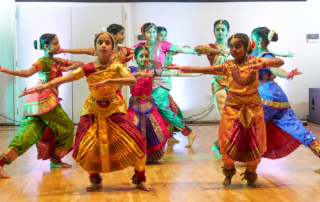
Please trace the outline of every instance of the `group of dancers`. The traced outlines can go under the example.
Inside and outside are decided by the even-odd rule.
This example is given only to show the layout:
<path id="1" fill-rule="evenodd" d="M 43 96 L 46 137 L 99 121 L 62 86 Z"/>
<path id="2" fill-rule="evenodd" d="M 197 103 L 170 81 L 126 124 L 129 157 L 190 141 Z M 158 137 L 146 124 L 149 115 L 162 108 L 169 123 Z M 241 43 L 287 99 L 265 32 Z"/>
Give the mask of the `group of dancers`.
<path id="1" fill-rule="evenodd" d="M 219 138 L 213 146 L 213 150 L 222 158 L 224 165 L 222 170 L 225 177 L 223 184 L 226 188 L 231 185 L 231 181 L 236 172 L 235 161 L 245 163 L 246 169 L 244 176 L 249 186 L 260 187 L 256 171 L 262 157 L 276 159 L 286 156 L 303 144 L 311 149 L 316 156 L 320 157 L 320 145 L 316 137 L 308 130 L 304 128 L 301 120 L 296 117 L 283 90 L 274 80 L 276 76 L 289 79 L 302 73 L 295 69 L 288 73 L 280 68 L 285 63 L 274 55 L 291 58 L 292 54 L 278 54 L 268 50 L 268 43 L 279 40 L 276 32 L 265 27 L 260 27 L 253 30 L 250 39 L 246 34 L 238 33 L 227 39 L 230 29 L 229 21 L 219 20 L 213 24 L 213 31 L 217 42 L 198 46 L 193 49 L 189 46 L 181 47 L 167 42 L 167 28 L 158 27 L 153 23 L 146 23 L 141 28 L 141 33 L 147 41 L 130 48 L 118 46 L 125 40 L 125 28 L 115 23 L 104 29 L 94 37 L 94 47 L 79 49 L 62 49 L 56 34 L 43 34 L 34 44 L 35 49 L 44 51 L 44 56 L 40 58 L 27 70 L 9 70 L 0 66 L 0 72 L 22 77 L 29 77 L 38 72 L 39 81 L 35 87 L 24 90 L 19 97 L 28 95 L 24 109 L 24 116 L 16 136 L 0 157 L 0 177 L 5 178 L 11 177 L 4 172 L 4 166 L 11 163 L 36 143 L 38 152 L 38 159 L 50 159 L 52 168 L 68 168 L 72 166 L 60 160 L 72 150 L 72 156 L 81 167 L 88 172 L 91 184 L 86 191 L 92 191 L 103 186 L 100 173 L 107 173 L 124 169 L 134 164 L 134 174 L 132 180 L 136 187 L 149 192 L 154 189 L 146 184 L 145 167 L 146 163 L 158 163 L 165 153 L 164 149 L 169 137 L 177 130 L 189 138 L 186 147 L 191 147 L 197 135 L 184 123 L 182 113 L 170 94 L 172 87 L 171 76 L 193 77 L 205 74 L 215 75 L 212 81 L 213 99 L 218 112 L 222 117 L 219 129 Z M 90 93 L 83 106 L 79 125 L 74 139 L 74 125 L 60 105 L 58 86 L 83 78 L 86 77 Z M 172 63 L 172 56 L 177 53 L 206 55 L 210 63 L 208 67 L 180 66 Z M 54 57 L 62 53 L 97 55 L 97 60 L 87 64 L 77 61 L 72 61 Z M 128 108 L 124 101 L 120 90 L 122 86 L 131 86 L 131 95 Z M 124 64 L 133 59 L 137 65 L 126 68 Z M 62 72 L 76 70 L 64 76 Z"/>

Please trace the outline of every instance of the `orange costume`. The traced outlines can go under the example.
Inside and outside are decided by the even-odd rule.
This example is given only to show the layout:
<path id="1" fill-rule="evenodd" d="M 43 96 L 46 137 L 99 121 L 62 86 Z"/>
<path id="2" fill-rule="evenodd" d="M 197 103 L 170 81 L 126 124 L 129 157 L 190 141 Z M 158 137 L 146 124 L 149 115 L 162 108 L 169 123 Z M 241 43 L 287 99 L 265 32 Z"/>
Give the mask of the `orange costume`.
<path id="1" fill-rule="evenodd" d="M 116 92 L 119 86 L 118 84 L 111 84 L 100 88 L 89 87 L 91 93 L 86 100 L 82 109 L 80 121 L 76 136 L 76 143 L 73 155 L 79 165 L 90 174 L 90 181 L 94 183 L 98 183 L 102 180 L 99 173 L 106 173 L 124 169 L 135 163 L 135 174 L 132 181 L 137 184 L 145 180 L 145 165 L 146 141 L 127 114 L 126 106 L 123 100 Z M 86 76 L 88 85 L 108 79 L 122 78 L 129 73 L 126 67 L 122 64 L 118 62 L 114 62 L 105 69 L 97 72 L 92 62 L 79 68 L 73 72 L 77 80 Z"/>
<path id="2" fill-rule="evenodd" d="M 260 162 L 263 155 L 266 150 L 266 126 L 265 128 L 263 109 L 261 103 L 261 99 L 258 91 L 259 83 L 259 70 L 248 69 L 249 64 L 255 64 L 267 59 L 254 56 L 247 56 L 247 62 L 242 65 L 237 65 L 234 60 L 229 60 L 222 64 L 214 66 L 214 75 L 224 75 L 228 77 L 229 89 L 224 110 L 223 111 L 219 129 L 219 143 L 220 151 L 222 155 L 222 159 L 225 165 L 223 171 L 226 176 L 232 176 L 235 172 L 234 165 L 235 161 L 247 162 L 250 173 L 246 173 L 245 179 L 249 180 L 248 176 L 252 173 L 256 176 L 255 169 Z"/>

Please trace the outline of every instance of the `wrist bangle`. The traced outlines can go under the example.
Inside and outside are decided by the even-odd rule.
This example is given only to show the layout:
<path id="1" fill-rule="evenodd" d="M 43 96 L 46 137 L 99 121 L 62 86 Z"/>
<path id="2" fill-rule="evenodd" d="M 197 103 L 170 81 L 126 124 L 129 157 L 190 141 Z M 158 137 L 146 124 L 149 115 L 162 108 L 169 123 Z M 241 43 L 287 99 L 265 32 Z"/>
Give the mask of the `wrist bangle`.
<path id="1" fill-rule="evenodd" d="M 182 68 L 182 72 L 185 73 L 190 73 L 190 66 L 183 66 Z"/>
<path id="2" fill-rule="evenodd" d="M 107 85 L 109 85 L 109 80 L 107 79 L 103 82 Z"/>
<path id="3" fill-rule="evenodd" d="M 203 54 L 207 53 L 207 51 L 206 47 L 203 46 Z"/>
<path id="4" fill-rule="evenodd" d="M 52 85 L 51 81 L 48 82 L 49 88 L 50 89 L 52 89 Z"/>
<path id="5" fill-rule="evenodd" d="M 190 68 L 190 73 L 192 73 L 192 65 Z"/>

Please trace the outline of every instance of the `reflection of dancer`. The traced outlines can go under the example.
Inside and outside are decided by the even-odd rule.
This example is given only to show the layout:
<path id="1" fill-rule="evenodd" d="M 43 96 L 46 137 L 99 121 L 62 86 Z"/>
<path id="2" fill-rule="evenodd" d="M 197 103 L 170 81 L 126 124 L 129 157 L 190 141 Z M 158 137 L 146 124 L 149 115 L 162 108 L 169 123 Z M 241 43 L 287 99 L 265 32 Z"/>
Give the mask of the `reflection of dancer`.
<path id="1" fill-rule="evenodd" d="M 165 119 L 181 131 L 183 135 L 188 136 L 188 143 L 185 147 L 190 147 L 195 139 L 196 135 L 190 128 L 186 126 L 185 122 L 181 119 L 170 109 L 168 96 L 170 91 L 172 88 L 171 81 L 170 77 L 156 77 L 154 81 L 153 86 L 152 96 L 159 108 L 158 110 L 163 118 Z M 134 46 L 135 48 L 139 46 L 145 46 L 149 48 L 150 52 L 150 60 L 152 63 L 149 68 L 153 67 L 157 69 L 162 70 L 165 62 L 165 53 L 168 52 L 181 53 L 192 54 L 193 50 L 189 47 L 181 47 L 177 46 L 165 41 L 156 41 L 157 33 L 157 29 L 155 24 L 151 23 L 147 23 L 142 26 L 141 31 L 143 35 L 147 40 L 147 42 L 140 43 Z"/>
<path id="2" fill-rule="evenodd" d="M 263 109 L 261 105 L 261 99 L 258 92 L 259 83 L 258 78 L 259 74 L 257 70 L 261 68 L 272 67 L 278 67 L 283 65 L 283 61 L 277 58 L 271 59 L 259 58 L 255 56 L 245 56 L 252 52 L 250 40 L 248 36 L 244 34 L 236 34 L 228 40 L 231 54 L 234 60 L 228 60 L 223 64 L 201 68 L 202 67 L 182 67 L 183 72 L 187 73 L 191 72 L 218 75 L 225 75 L 229 77 L 228 82 L 229 90 L 219 129 L 219 142 L 220 150 L 224 164 L 223 171 L 226 177 L 222 184 L 226 187 L 230 185 L 233 176 L 236 172 L 234 165 L 235 161 L 247 162 L 248 165 L 243 177 L 248 181 L 248 185 L 254 187 L 261 187 L 257 180 L 257 176 L 256 171 L 257 167 L 266 148 L 266 131 L 263 114 Z M 167 68 L 176 69 L 182 68 L 177 66 Z"/>
<path id="3" fill-rule="evenodd" d="M 35 89 L 35 94 L 29 95 L 24 108 L 24 116 L 22 119 L 20 128 L 15 137 L 6 150 L 0 157 L 0 177 L 9 177 L 4 173 L 3 166 L 6 164 L 10 164 L 19 156 L 25 153 L 33 144 L 37 143 L 38 157 L 44 160 L 50 158 L 51 163 L 51 167 L 69 168 L 71 165 L 61 162 L 61 160 L 68 152 L 72 146 L 74 134 L 74 127 L 73 123 L 68 116 L 59 103 L 58 92 L 57 87 L 46 90 L 42 89 L 41 84 L 45 84 L 50 85 L 53 79 L 62 76 L 62 71 L 66 71 L 74 69 L 84 64 L 81 62 L 70 61 L 58 58 L 53 58 L 53 55 L 58 54 L 60 46 L 58 38 L 55 34 L 43 34 L 38 41 L 34 42 L 35 49 L 44 50 L 44 56 L 36 61 L 32 67 L 27 70 L 14 71 L 3 68 L 0 67 L 0 71 L 9 74 L 22 77 L 29 77 L 38 72 L 39 72 L 39 82 Z"/>
<path id="4" fill-rule="evenodd" d="M 174 112 L 179 118 L 183 120 L 184 118 L 181 110 L 176 103 L 173 98 L 169 93 L 168 97 L 169 101 L 169 106 L 172 112 Z M 158 25 L 157 30 L 157 40 L 160 41 L 167 41 L 167 29 L 164 27 L 159 27 Z M 174 136 L 174 132 L 179 132 L 179 129 L 177 129 L 173 126 L 175 125 L 170 124 L 168 127 L 169 133 L 170 131 L 171 136 L 168 140 L 168 142 L 175 143 L 179 143 L 179 140 L 175 139 Z M 173 59 L 172 55 L 176 53 L 168 52 L 166 52 L 165 61 L 164 66 L 167 66 L 171 64 L 173 60 Z M 164 71 L 171 71 L 168 69 L 164 68 Z"/>
<path id="5" fill-rule="evenodd" d="M 224 63 L 227 59 L 232 59 L 228 46 L 225 41 L 228 34 L 230 30 L 230 25 L 228 21 L 224 20 L 219 20 L 214 23 L 214 34 L 216 38 L 215 44 L 209 43 L 211 44 L 196 46 L 195 50 L 199 53 L 207 55 L 210 65 L 216 65 Z M 218 112 L 221 116 L 224 108 L 228 90 L 228 80 L 226 76 L 222 75 L 215 75 L 212 81 L 212 87 L 213 97 L 214 103 Z M 220 152 L 220 148 L 218 146 L 218 141 L 216 141 L 211 149 L 219 156 L 221 156 Z M 291 57 L 294 55 L 289 53 L 290 54 L 273 53 L 279 56 L 287 57 Z"/>
<path id="6" fill-rule="evenodd" d="M 293 70 L 289 73 L 279 68 L 259 69 L 259 77 L 260 83 L 259 92 L 261 97 L 264 113 L 264 118 L 267 128 L 267 150 L 263 157 L 274 159 L 281 158 L 289 154 L 299 147 L 301 143 L 310 148 L 313 153 L 318 157 L 320 156 L 320 144 L 316 137 L 308 130 L 303 127 L 303 124 L 299 118 L 297 118 L 289 104 L 287 96 L 279 85 L 273 80 L 277 76 L 283 78 L 291 79 L 295 76 L 301 74 L 297 69 Z M 268 44 L 272 41 L 278 41 L 278 35 L 274 30 L 270 31 L 267 27 L 260 27 L 253 30 L 251 36 L 256 44 L 253 54 L 254 55 L 266 58 L 274 58 L 273 54 L 269 53 L 268 48 Z"/>
<path id="7" fill-rule="evenodd" d="M 125 30 L 123 26 L 118 24 L 112 24 L 107 27 L 109 28 L 102 28 L 102 31 L 106 31 L 110 33 L 114 39 L 115 44 L 114 49 L 112 53 L 111 59 L 114 60 L 122 56 L 122 60 L 120 62 L 124 64 L 125 63 L 131 60 L 134 53 L 134 50 L 126 47 L 121 47 L 118 45 L 123 43 L 125 38 Z M 96 47 L 92 47 L 90 48 L 70 49 L 60 49 L 60 52 L 67 53 L 78 54 L 97 55 L 95 48 Z"/>
<path id="8" fill-rule="evenodd" d="M 133 183 L 137 184 L 137 187 L 148 191 L 153 190 L 145 184 L 145 158 L 146 143 L 140 132 L 127 114 L 126 106 L 122 99 L 115 93 L 119 85 L 134 85 L 136 82 L 135 78 L 130 74 L 124 65 L 116 61 L 109 60 L 114 46 L 113 37 L 108 32 L 101 32 L 95 36 L 94 42 L 98 58 L 93 62 L 82 66 L 72 73 L 54 80 L 50 83 L 53 87 L 57 85 L 87 77 L 87 80 L 91 94 L 87 99 L 82 109 L 79 125 L 77 131 L 75 149 L 73 156 L 79 165 L 90 174 L 90 178 L 91 186 L 87 187 L 87 191 L 92 191 L 102 186 L 102 179 L 99 173 L 107 173 L 124 169 L 135 163 L 135 174 L 133 177 Z M 41 87 L 47 89 L 51 86 L 46 84 Z M 23 93 L 29 93 L 33 90 L 28 90 Z"/>

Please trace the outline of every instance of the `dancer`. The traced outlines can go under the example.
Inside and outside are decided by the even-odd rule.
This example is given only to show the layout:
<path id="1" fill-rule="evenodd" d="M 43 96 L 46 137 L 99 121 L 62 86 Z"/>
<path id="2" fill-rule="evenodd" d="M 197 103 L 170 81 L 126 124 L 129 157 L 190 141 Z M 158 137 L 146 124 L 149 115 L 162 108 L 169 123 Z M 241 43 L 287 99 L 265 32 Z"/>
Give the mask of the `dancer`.
<path id="1" fill-rule="evenodd" d="M 102 179 L 99 173 L 107 173 L 119 170 L 122 170 L 135 163 L 135 174 L 132 179 L 134 184 L 139 188 L 148 191 L 154 190 L 146 184 L 145 170 L 146 152 L 146 143 L 140 132 L 127 114 L 126 106 L 124 102 L 116 92 L 119 85 L 136 85 L 136 79 L 130 74 L 125 66 L 119 62 L 110 60 L 114 46 L 113 36 L 107 32 L 101 32 L 95 36 L 94 42 L 98 58 L 94 61 L 79 68 L 75 71 L 63 77 L 51 81 L 50 85 L 44 84 L 41 89 L 49 89 L 49 88 L 86 77 L 91 93 L 87 99 L 82 109 L 79 125 L 77 131 L 75 149 L 73 156 L 81 167 L 89 173 L 91 185 L 87 187 L 87 191 L 92 191 L 102 187 Z M 33 93 L 34 89 L 24 91 L 24 94 Z"/>
<path id="2" fill-rule="evenodd" d="M 229 59 L 233 59 L 230 53 L 229 47 L 225 41 L 228 36 L 230 29 L 230 23 L 226 20 L 218 20 L 213 24 L 214 30 L 214 34 L 216 41 L 213 45 L 212 43 L 205 45 L 200 45 L 195 47 L 195 51 L 199 53 L 207 55 L 210 65 L 215 65 L 222 64 Z M 222 75 L 215 75 L 213 78 L 211 87 L 213 95 L 213 99 L 218 113 L 222 116 L 222 113 L 225 105 L 225 101 L 227 96 L 228 90 L 228 80 L 226 76 Z M 212 149 L 217 155 L 221 157 L 220 149 L 218 146 L 218 141 L 216 141 Z M 291 57 L 294 55 L 289 52 L 289 54 L 281 54 L 275 53 L 276 55 L 286 57 Z"/>
<path id="3" fill-rule="evenodd" d="M 302 144 L 307 147 L 309 147 L 314 154 L 318 157 L 320 156 L 320 144 L 316 137 L 308 130 L 303 127 L 303 124 L 300 119 L 296 116 L 289 103 L 287 96 L 279 85 L 274 80 L 276 76 L 289 79 L 293 79 L 293 77 L 302 73 L 295 69 L 288 73 L 282 69 L 273 67 L 266 69 L 259 69 L 259 79 L 260 83 L 259 92 L 261 96 L 262 104 L 264 112 L 264 118 L 267 128 L 267 150 L 263 157 L 273 159 L 277 159 L 286 156 L 292 152 Z M 271 41 L 274 42 L 278 41 L 278 35 L 274 30 L 270 30 L 266 27 L 259 27 L 252 30 L 251 37 L 256 44 L 254 51 L 252 54 L 259 57 L 270 58 L 274 58 L 274 55 L 268 51 L 268 46 Z M 318 169 L 314 172 L 320 171 Z"/>
<path id="4" fill-rule="evenodd" d="M 169 101 L 169 107 L 172 112 L 174 112 L 182 121 L 184 118 L 181 110 L 177 104 L 174 100 L 172 96 L 169 93 L 168 97 Z M 157 26 L 157 40 L 160 41 L 167 41 L 167 29 L 164 27 Z M 174 139 L 174 132 L 179 132 L 180 130 L 175 128 L 174 125 L 170 124 L 168 127 L 169 133 L 170 131 L 171 136 L 168 140 L 168 142 L 173 143 L 179 143 L 179 139 L 178 141 L 175 137 Z M 172 52 L 166 52 L 164 66 L 167 66 L 171 64 L 173 60 L 173 58 L 172 56 L 176 54 Z M 170 69 L 163 68 L 165 69 L 162 70 L 166 71 L 170 71 Z"/>
<path id="5" fill-rule="evenodd" d="M 257 188 L 261 186 L 257 181 L 256 169 L 261 160 L 262 155 L 266 150 L 266 130 L 264 121 L 263 110 L 261 103 L 261 99 L 258 92 L 259 83 L 258 78 L 258 70 L 262 68 L 273 67 L 279 67 L 284 64 L 282 60 L 275 58 L 273 59 L 259 58 L 255 56 L 245 56 L 252 53 L 251 41 L 247 35 L 243 34 L 235 34 L 228 41 L 231 54 L 234 60 L 228 60 L 223 64 L 205 67 L 189 67 L 169 66 L 170 69 L 182 69 L 184 73 L 199 73 L 219 75 L 225 75 L 229 77 L 228 83 L 229 89 L 225 107 L 223 111 L 219 129 L 219 142 L 220 150 L 224 164 L 223 171 L 226 177 L 222 184 L 226 187 L 230 186 L 232 178 L 236 172 L 234 165 L 235 161 L 247 162 L 248 165 L 243 178 L 247 180 L 248 185 Z"/>
<path id="6" fill-rule="evenodd" d="M 115 60 L 118 58 L 122 57 L 123 58 L 119 61 L 124 64 L 130 61 L 132 58 L 134 54 L 134 50 L 126 47 L 122 47 L 118 45 L 123 43 L 125 38 L 125 30 L 123 26 L 118 24 L 112 24 L 107 27 L 108 28 L 104 27 L 102 28 L 102 32 L 109 32 L 112 36 L 114 39 L 115 45 L 112 53 L 111 60 Z M 60 49 L 60 53 L 83 54 L 98 56 L 96 52 L 95 47 L 91 47 L 89 48 L 69 49 Z"/>
<path id="7" fill-rule="evenodd" d="M 162 117 L 173 125 L 182 132 L 183 135 L 188 136 L 188 143 L 185 147 L 190 147 L 193 143 L 196 135 L 186 124 L 183 120 L 178 117 L 177 114 L 172 111 L 169 106 L 169 101 L 168 96 L 172 86 L 170 77 L 156 77 L 154 81 L 153 86 L 152 97 L 154 98 L 155 102 L 159 108 L 158 110 Z M 165 41 L 156 41 L 157 33 L 157 28 L 155 24 L 151 23 L 145 23 L 141 28 L 141 32 L 143 36 L 147 39 L 147 42 L 143 42 L 136 45 L 133 47 L 135 48 L 139 46 L 145 46 L 149 48 L 150 54 L 150 60 L 152 64 L 147 67 L 150 68 L 155 68 L 162 71 L 165 61 L 165 53 L 168 52 L 181 53 L 192 54 L 195 52 L 189 47 L 181 47 L 177 46 Z"/>
<path id="8" fill-rule="evenodd" d="M 60 44 L 57 35 L 53 34 L 43 34 L 38 41 L 34 40 L 34 47 L 38 50 L 44 50 L 44 56 L 40 58 L 27 70 L 15 71 L 0 67 L 1 72 L 21 77 L 30 77 L 39 71 L 39 82 L 33 91 L 35 94 L 29 95 L 24 106 L 24 115 L 21 122 L 20 128 L 9 146 L 0 157 L 0 176 L 4 178 L 9 177 L 5 173 L 3 168 L 5 164 L 10 164 L 19 156 L 25 153 L 33 144 L 37 143 L 38 157 L 44 160 L 50 158 L 52 168 L 69 168 L 72 166 L 60 160 L 70 151 L 73 143 L 74 131 L 74 127 L 73 123 L 68 116 L 59 103 L 58 92 L 58 86 L 47 90 L 41 88 L 42 84 L 50 85 L 50 82 L 54 79 L 62 76 L 62 71 L 66 71 L 78 68 L 84 63 L 52 57 L 59 53 Z"/>
<path id="9" fill-rule="evenodd" d="M 152 87 L 153 82 L 155 77 L 178 76 L 198 76 L 201 74 L 177 74 L 177 72 L 163 71 L 158 70 L 154 69 L 148 69 L 147 67 L 149 63 L 149 49 L 143 46 L 138 46 L 135 50 L 135 60 L 138 64 L 138 68 L 131 66 L 129 68 L 131 72 L 137 79 L 137 84 L 131 88 L 131 92 L 132 96 L 130 99 L 130 106 L 128 110 L 128 114 L 135 124 L 139 129 L 144 137 L 147 141 L 147 162 L 152 163 L 160 163 L 159 160 L 163 157 L 164 153 L 164 148 L 167 141 L 170 135 L 169 131 L 166 127 L 164 120 L 161 116 L 158 111 L 158 107 L 155 102 L 151 95 Z"/>

